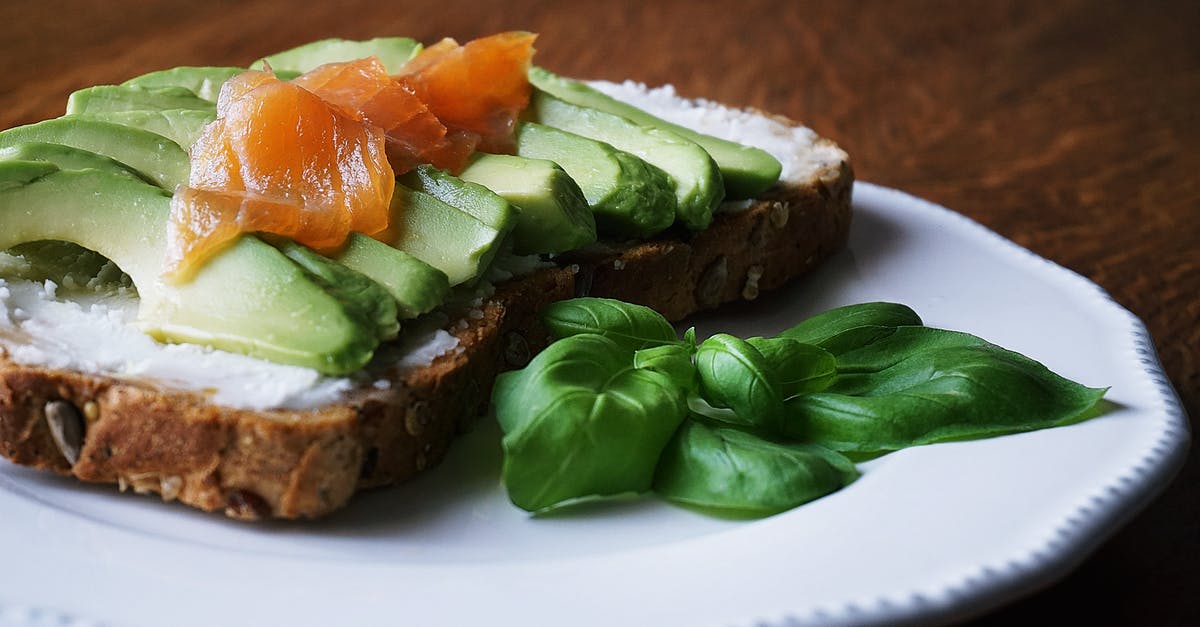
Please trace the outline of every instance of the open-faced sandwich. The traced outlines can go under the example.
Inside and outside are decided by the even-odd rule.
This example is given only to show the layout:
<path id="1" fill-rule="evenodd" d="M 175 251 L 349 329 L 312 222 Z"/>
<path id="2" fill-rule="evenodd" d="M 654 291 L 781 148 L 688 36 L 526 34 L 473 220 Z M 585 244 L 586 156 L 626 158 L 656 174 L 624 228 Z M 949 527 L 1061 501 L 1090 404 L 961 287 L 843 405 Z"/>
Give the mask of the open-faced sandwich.
<path id="1" fill-rule="evenodd" d="M 13 461 L 246 519 L 317 517 L 344 506 L 356 490 L 400 482 L 440 461 L 456 432 L 486 410 L 497 373 L 526 364 L 549 340 L 537 317 L 546 304 L 584 294 L 648 305 L 672 320 L 734 300 L 749 300 L 806 272 L 846 244 L 852 173 L 845 152 L 813 132 L 782 118 L 678 98 L 669 88 L 571 81 L 532 65 L 532 34 L 505 33 L 459 45 L 449 39 L 427 47 L 407 38 L 319 41 L 239 67 L 180 67 L 71 93 L 65 116 L 0 132 L 0 267 L 0 453 Z"/>

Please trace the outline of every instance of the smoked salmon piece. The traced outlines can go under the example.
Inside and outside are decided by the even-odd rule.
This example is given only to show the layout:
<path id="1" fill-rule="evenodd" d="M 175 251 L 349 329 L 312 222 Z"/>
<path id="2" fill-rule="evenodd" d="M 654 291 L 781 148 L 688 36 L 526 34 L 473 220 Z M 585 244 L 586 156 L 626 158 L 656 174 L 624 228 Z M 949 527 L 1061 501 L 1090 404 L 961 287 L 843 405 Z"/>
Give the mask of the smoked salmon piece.
<path id="1" fill-rule="evenodd" d="M 410 88 L 448 128 L 474 133 L 480 136 L 479 149 L 486 152 L 512 152 L 514 147 L 513 134 L 518 114 L 528 106 L 531 90 L 527 75 L 534 51 L 535 34 L 513 31 L 476 39 L 460 46 L 451 39 L 445 39 L 425 50 L 398 71 L 398 79 Z"/>
<path id="2" fill-rule="evenodd" d="M 352 231 L 374 236 L 388 229 L 395 176 L 426 162 L 457 173 L 475 150 L 512 153 L 517 116 L 529 103 L 531 88 L 527 78 L 536 35 L 511 31 L 461 44 L 448 39 L 429 47 L 391 77 L 376 57 L 323 65 L 287 83 L 268 71 L 250 71 L 234 76 L 223 85 L 217 101 L 217 117 L 190 149 L 191 172 L 187 186 L 178 189 L 172 199 L 164 277 L 184 281 L 194 268 L 244 232 L 263 232 L 281 236 L 321 251 L 340 247 Z"/>
<path id="3" fill-rule="evenodd" d="M 279 235 L 320 250 L 339 247 L 352 232 L 376 233 L 388 227 L 390 201 L 396 178 L 386 155 L 384 134 L 378 127 L 363 123 L 298 85 L 280 81 L 268 72 L 248 72 L 227 81 L 218 100 L 218 118 L 206 128 L 191 150 L 191 172 L 188 185 L 174 193 L 168 229 L 168 251 L 164 276 L 183 281 L 195 267 L 244 232 L 262 231 Z"/>
<path id="4" fill-rule="evenodd" d="M 387 137 L 387 154 L 397 176 L 425 163 L 455 172 L 461 170 L 478 143 L 479 137 L 469 134 L 451 132 L 408 87 L 392 78 L 377 58 L 370 57 L 353 61 L 325 64 L 297 78 L 293 82 L 341 108 L 345 113 L 382 129 Z"/>

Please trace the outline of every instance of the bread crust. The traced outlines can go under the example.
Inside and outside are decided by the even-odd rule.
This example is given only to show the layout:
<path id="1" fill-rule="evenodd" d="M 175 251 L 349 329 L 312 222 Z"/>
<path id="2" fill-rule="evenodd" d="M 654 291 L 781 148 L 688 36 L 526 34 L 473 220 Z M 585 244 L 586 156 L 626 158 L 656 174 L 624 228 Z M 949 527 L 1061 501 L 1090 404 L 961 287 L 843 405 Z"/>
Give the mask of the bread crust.
<path id="1" fill-rule="evenodd" d="M 805 273 L 844 246 L 849 232 L 852 170 L 846 161 L 826 166 L 804 185 L 776 185 L 746 210 L 718 214 L 711 228 L 696 234 L 673 232 L 645 242 L 603 243 L 560 259 L 560 265 L 505 283 L 481 306 L 483 317 L 467 317 L 453 329 L 460 347 L 424 368 L 383 373 L 390 387 L 365 386 L 349 394 L 341 403 L 311 410 L 244 410 L 213 405 L 200 395 L 163 390 L 148 383 L 16 364 L 0 355 L 0 453 L 16 463 L 162 497 L 243 520 L 320 517 L 345 505 L 357 490 L 399 483 L 441 461 L 454 436 L 487 410 L 493 379 L 502 370 L 523 366 L 549 340 L 536 315 L 548 303 L 578 295 L 604 296 L 649 305 L 673 320 L 735 300 L 750 300 Z M 72 464 L 53 435 L 47 412 L 75 417 L 85 428 L 78 457 Z"/>

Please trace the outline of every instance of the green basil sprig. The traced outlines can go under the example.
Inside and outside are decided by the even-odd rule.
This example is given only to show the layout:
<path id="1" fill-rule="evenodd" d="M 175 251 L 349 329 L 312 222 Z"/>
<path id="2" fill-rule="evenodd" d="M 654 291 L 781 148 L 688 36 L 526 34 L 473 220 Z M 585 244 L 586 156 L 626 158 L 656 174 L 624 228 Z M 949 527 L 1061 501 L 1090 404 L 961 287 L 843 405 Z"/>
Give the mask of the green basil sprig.
<path id="1" fill-rule="evenodd" d="M 750 345 L 757 349 L 766 361 L 768 368 L 772 373 L 776 387 L 785 399 L 796 395 L 819 391 L 829 386 L 837 375 L 837 364 L 834 355 L 823 348 L 788 337 L 763 338 L 753 337 L 746 340 Z"/>
<path id="2" fill-rule="evenodd" d="M 826 341 L 841 333 L 862 327 L 880 327 L 919 326 L 923 324 L 919 316 L 910 308 L 902 304 L 886 302 L 872 302 L 843 306 L 826 311 L 808 318 L 780 334 L 784 337 L 789 337 L 805 343 L 821 345 Z"/>
<path id="3" fill-rule="evenodd" d="M 499 376 L 493 394 L 497 418 L 503 431 L 504 462 L 501 476 L 513 503 L 529 511 L 544 510 L 577 498 L 649 491 L 660 453 L 686 414 L 685 392 L 660 372 L 633 367 L 633 352 L 611 339 L 598 335 L 575 335 L 556 342 L 535 357 L 526 368 Z"/>
<path id="4" fill-rule="evenodd" d="M 692 362 L 692 350 L 684 344 L 669 344 L 639 350 L 634 353 L 634 367 L 658 372 L 666 376 L 685 392 L 690 394 L 696 392 L 699 385 L 696 369 Z"/>
<path id="5" fill-rule="evenodd" d="M 559 339 L 580 334 L 595 334 L 604 336 L 631 350 L 636 350 L 678 342 L 674 328 L 661 314 L 647 307 L 604 298 L 586 297 L 561 301 L 550 305 L 542 312 L 542 321 L 554 336 Z"/>
<path id="6" fill-rule="evenodd" d="M 764 516 L 787 510 L 838 490 L 856 479 L 859 474 L 851 460 L 835 452 L 815 445 L 777 443 L 734 429 L 714 427 L 689 419 L 682 425 L 664 451 L 655 477 L 654 488 L 657 494 L 674 502 L 744 516 Z"/>
<path id="7" fill-rule="evenodd" d="M 835 382 L 822 392 L 798 396 L 787 402 L 786 435 L 846 452 L 876 453 L 936 442 L 986 437 L 1069 424 L 1088 417 L 1107 389 L 1088 388 L 1053 373 L 1042 364 L 968 334 L 918 326 L 901 326 L 837 357 L 839 374 Z"/>
<path id="8" fill-rule="evenodd" d="M 781 336 L 820 346 L 836 356 L 872 342 L 891 333 L 898 326 L 920 326 L 923 322 L 912 309 L 902 304 L 883 302 L 873 302 L 839 307 L 816 315 L 783 332 Z"/>
<path id="9" fill-rule="evenodd" d="M 809 318 L 775 338 L 742 339 L 719 333 L 698 344 L 692 328 L 678 341 L 670 324 L 654 310 L 609 299 L 585 298 L 554 304 L 543 313 L 543 321 L 559 339 L 522 370 L 499 377 L 493 398 L 504 435 L 504 482 L 514 503 L 535 512 L 582 497 L 654 490 L 671 501 L 734 515 L 768 515 L 822 496 L 853 481 L 858 472 L 843 454 L 878 454 L 910 446 L 1063 425 L 1090 417 L 1105 392 L 1063 379 L 1035 361 L 967 334 L 924 327 L 912 309 L 895 303 L 869 303 L 838 308 Z"/>
<path id="10" fill-rule="evenodd" d="M 695 359 L 696 370 L 699 376 L 701 397 L 711 405 L 718 408 L 728 408 L 750 425 L 774 431 L 781 427 L 784 413 L 784 397 L 778 388 L 770 362 L 749 342 L 727 334 L 716 334 L 702 342 L 697 348 Z"/>

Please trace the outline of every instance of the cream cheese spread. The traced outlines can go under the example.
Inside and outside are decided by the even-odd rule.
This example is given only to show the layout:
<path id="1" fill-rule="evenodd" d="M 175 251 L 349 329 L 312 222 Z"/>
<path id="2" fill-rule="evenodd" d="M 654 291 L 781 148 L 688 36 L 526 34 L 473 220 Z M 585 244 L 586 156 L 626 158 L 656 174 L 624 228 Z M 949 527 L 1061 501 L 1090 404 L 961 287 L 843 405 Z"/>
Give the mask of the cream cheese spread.
<path id="1" fill-rule="evenodd" d="M 147 380 L 166 388 L 206 393 L 217 404 L 243 408 L 306 407 L 332 402 L 353 385 L 349 379 L 323 377 L 312 369 L 282 365 L 194 345 L 160 344 L 134 327 L 138 304 L 136 298 L 72 293 L 66 298 L 59 298 L 54 282 L 0 279 L 0 337 L 10 360 L 22 364 L 101 374 L 117 378 Z"/>
<path id="2" fill-rule="evenodd" d="M 136 328 L 137 299 L 130 296 L 72 291 L 61 296 L 55 283 L 0 277 L 0 353 L 15 363 L 90 373 L 151 383 L 164 388 L 205 394 L 218 405 L 257 410 L 276 408 L 306 409 L 338 402 L 347 391 L 362 385 L 388 386 L 370 379 L 326 377 L 311 369 L 283 365 L 194 345 L 160 344 Z M 680 99 L 671 85 L 652 89 L 637 83 L 591 82 L 593 87 L 674 123 L 721 138 L 761 148 L 782 161 L 782 180 L 808 181 L 813 173 L 847 159 L 846 154 L 835 146 L 817 142 L 817 134 L 805 127 L 792 127 L 762 115 L 731 109 L 710 101 Z M 405 367 L 422 367 L 457 347 L 458 340 L 441 326 L 428 321 L 407 331 L 398 344 L 381 351 L 377 357 Z"/>

